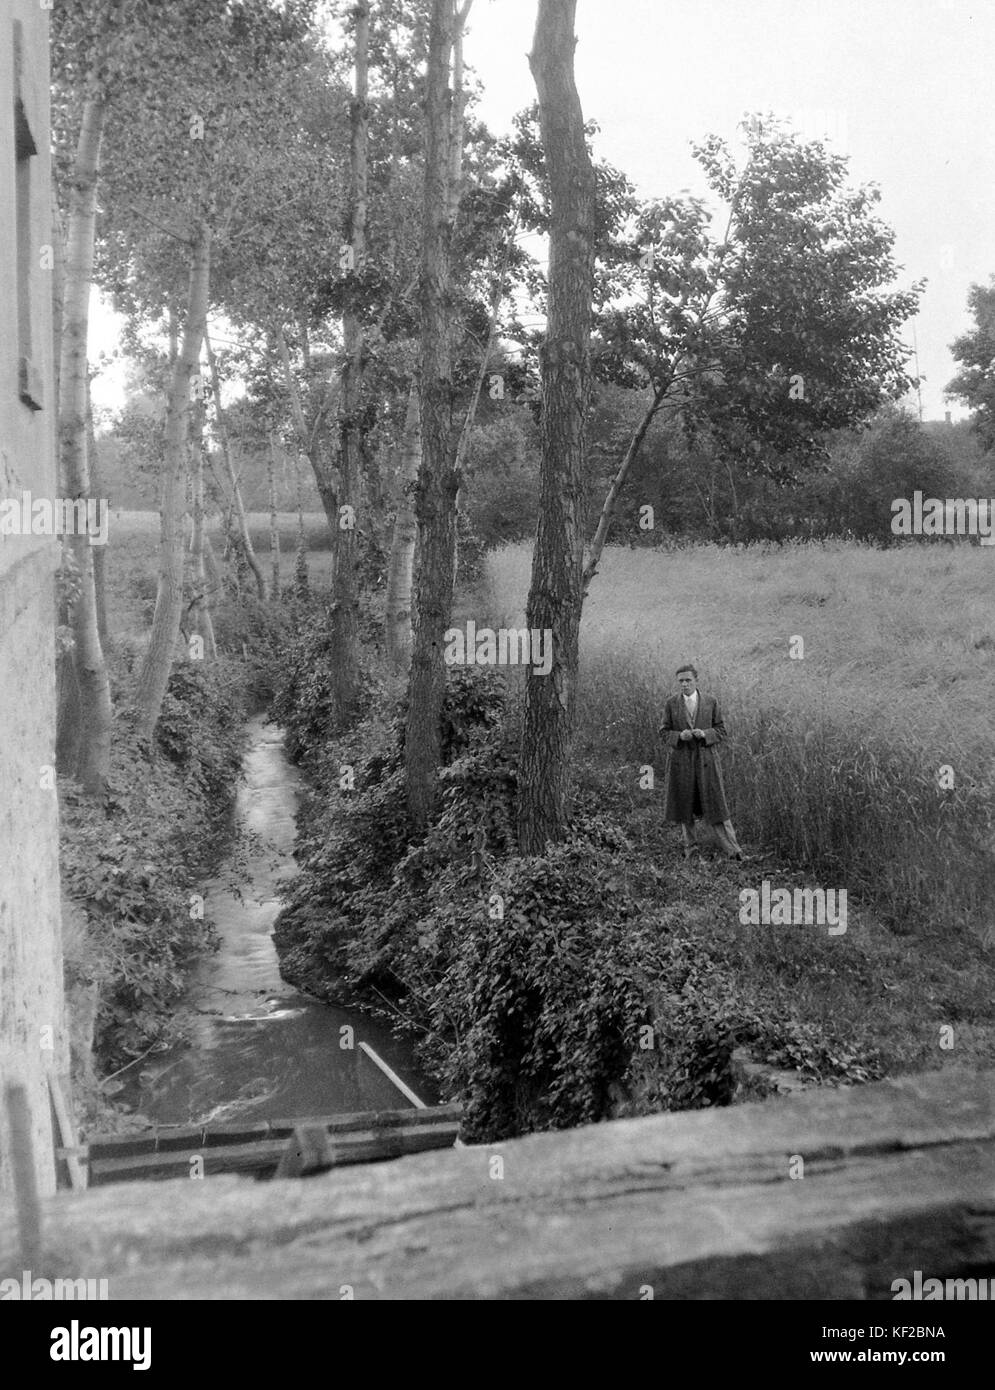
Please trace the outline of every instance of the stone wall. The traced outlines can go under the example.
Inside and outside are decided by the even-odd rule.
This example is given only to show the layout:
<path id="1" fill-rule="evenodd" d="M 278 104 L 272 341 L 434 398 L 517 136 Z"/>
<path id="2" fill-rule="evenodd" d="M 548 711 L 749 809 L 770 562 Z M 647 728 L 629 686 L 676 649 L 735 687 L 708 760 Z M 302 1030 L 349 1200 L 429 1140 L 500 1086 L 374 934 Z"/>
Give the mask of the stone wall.
<path id="1" fill-rule="evenodd" d="M 0 541 L 0 1081 L 21 1080 L 28 1085 L 37 1176 L 42 1192 L 54 1189 L 55 1177 L 47 1072 L 66 1070 L 60 925 L 55 757 L 54 572 L 60 553 L 55 537 L 10 534 L 10 511 L 6 509 Z M 55 412 L 52 327 L 52 236 L 50 199 L 48 13 L 36 0 L 0 0 L 0 247 L 5 248 L 0 260 L 0 499 L 54 499 L 55 494 Z M 0 1100 L 0 1193 L 11 1186 L 10 1138 Z"/>

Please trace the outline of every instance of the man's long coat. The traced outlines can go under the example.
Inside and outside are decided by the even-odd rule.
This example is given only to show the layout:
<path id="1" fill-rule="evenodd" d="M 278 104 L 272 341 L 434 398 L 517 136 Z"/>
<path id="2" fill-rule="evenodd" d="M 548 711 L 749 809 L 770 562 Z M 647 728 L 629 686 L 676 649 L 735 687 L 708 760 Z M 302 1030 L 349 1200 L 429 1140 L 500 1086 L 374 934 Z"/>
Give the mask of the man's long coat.
<path id="1" fill-rule="evenodd" d="M 699 691 L 694 724 L 689 720 L 683 695 L 672 696 L 667 701 L 664 720 L 658 730 L 671 750 L 667 772 L 666 789 L 665 820 L 689 823 L 698 815 L 713 825 L 730 820 L 717 746 L 727 735 L 716 699 Z M 694 739 L 683 742 L 679 739 L 680 731 L 694 727 L 704 729 L 705 741 Z"/>

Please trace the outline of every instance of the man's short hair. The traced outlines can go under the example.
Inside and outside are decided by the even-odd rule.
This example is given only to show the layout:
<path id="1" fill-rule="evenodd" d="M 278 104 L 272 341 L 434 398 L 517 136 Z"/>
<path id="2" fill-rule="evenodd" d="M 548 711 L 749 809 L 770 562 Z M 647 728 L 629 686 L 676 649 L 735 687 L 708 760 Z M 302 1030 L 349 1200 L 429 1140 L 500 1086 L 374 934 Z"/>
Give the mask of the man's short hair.
<path id="1" fill-rule="evenodd" d="M 682 672 L 689 671 L 696 680 L 698 676 L 698 672 L 695 666 L 689 663 L 685 663 L 677 668 L 675 673 L 678 677 Z"/>

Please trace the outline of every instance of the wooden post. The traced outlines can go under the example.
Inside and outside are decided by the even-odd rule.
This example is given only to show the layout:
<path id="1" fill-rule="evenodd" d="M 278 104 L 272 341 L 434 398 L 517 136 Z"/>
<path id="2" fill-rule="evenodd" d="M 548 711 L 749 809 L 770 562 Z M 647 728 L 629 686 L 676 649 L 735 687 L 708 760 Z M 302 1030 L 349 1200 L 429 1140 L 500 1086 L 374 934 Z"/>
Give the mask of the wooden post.
<path id="1" fill-rule="evenodd" d="M 4 1089 L 14 1185 L 14 1191 L 22 1270 L 40 1274 L 43 1262 L 41 1211 L 38 1192 L 30 1108 L 26 1086 L 21 1083 L 9 1082 Z"/>
<path id="2" fill-rule="evenodd" d="M 275 1178 L 295 1178 L 323 1171 L 335 1165 L 334 1146 L 326 1129 L 317 1125 L 301 1125 L 296 1128 L 276 1169 Z"/>

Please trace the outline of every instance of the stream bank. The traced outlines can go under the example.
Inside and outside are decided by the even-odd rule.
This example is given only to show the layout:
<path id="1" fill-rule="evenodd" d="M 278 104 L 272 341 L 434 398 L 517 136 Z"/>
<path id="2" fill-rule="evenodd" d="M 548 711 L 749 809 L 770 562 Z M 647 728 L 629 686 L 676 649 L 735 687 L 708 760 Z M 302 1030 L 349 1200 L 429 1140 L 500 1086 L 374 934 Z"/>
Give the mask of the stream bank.
<path id="1" fill-rule="evenodd" d="M 438 1101 L 431 1083 L 414 1067 L 412 1043 L 395 1037 L 386 1025 L 359 1011 L 320 1003 L 282 981 L 272 937 L 273 924 L 281 908 L 280 892 L 297 870 L 293 857 L 299 778 L 284 754 L 282 732 L 258 714 L 247 723 L 243 775 L 235 800 L 235 846 L 202 889 L 206 912 L 220 936 L 220 951 L 203 959 L 192 973 L 185 1003 L 189 1017 L 185 1043 L 153 1058 L 129 1084 L 129 1099 L 143 1116 L 160 1124 L 218 1123 L 236 1118 L 258 1120 L 404 1108 L 409 1103 L 359 1047 L 365 1041 L 427 1105 Z"/>

